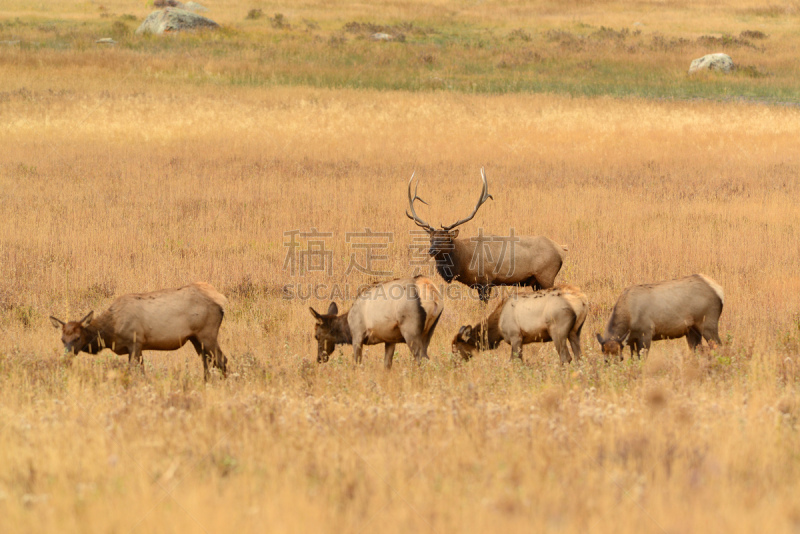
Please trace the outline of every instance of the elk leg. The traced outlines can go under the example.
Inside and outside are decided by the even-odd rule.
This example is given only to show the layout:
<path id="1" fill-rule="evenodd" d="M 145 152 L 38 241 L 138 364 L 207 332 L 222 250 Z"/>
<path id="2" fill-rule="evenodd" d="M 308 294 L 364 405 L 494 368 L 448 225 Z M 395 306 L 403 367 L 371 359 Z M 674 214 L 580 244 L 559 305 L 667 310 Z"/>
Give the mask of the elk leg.
<path id="1" fill-rule="evenodd" d="M 631 356 L 631 361 L 635 356 L 639 356 L 641 348 L 638 338 L 636 339 L 629 340 L 629 345 Z M 622 351 L 620 351 L 620 359 L 622 362 Z"/>
<path id="2" fill-rule="evenodd" d="M 511 361 L 514 361 L 515 358 L 521 361 L 523 360 L 522 354 L 523 352 L 523 345 L 521 337 L 515 337 L 510 340 L 511 347 Z"/>
<path id="3" fill-rule="evenodd" d="M 209 356 L 203 344 L 196 338 L 192 337 L 190 340 L 197 353 L 201 358 L 203 364 L 204 376 L 204 380 L 206 383 L 209 379 L 210 375 L 208 367 L 209 361 Z"/>
<path id="4" fill-rule="evenodd" d="M 385 343 L 385 348 L 384 365 L 386 370 L 390 370 L 392 366 L 395 349 L 395 343 Z"/>
<path id="5" fill-rule="evenodd" d="M 429 359 L 429 358 L 420 340 L 415 338 L 404 337 L 409 348 L 417 364 L 421 364 L 423 359 Z"/>
<path id="6" fill-rule="evenodd" d="M 491 286 L 487 285 L 480 285 L 476 286 L 479 293 L 479 298 L 482 303 L 487 303 L 491 295 Z"/>
<path id="7" fill-rule="evenodd" d="M 423 334 L 423 342 L 426 353 L 429 345 L 435 330 L 441 317 L 441 313 L 434 321 L 430 327 L 427 333 Z"/>
<path id="8" fill-rule="evenodd" d="M 144 370 L 142 352 L 142 348 L 140 344 L 135 343 L 129 347 L 129 366 L 134 365 L 138 363 L 140 367 L 143 374 L 144 374 Z"/>
<path id="9" fill-rule="evenodd" d="M 581 360 L 582 354 L 580 345 L 580 341 L 578 335 L 572 332 L 568 338 L 570 346 L 572 350 L 572 353 L 576 362 Z"/>
<path id="10" fill-rule="evenodd" d="M 705 338 L 709 346 L 713 348 L 712 342 L 717 345 L 721 345 L 722 343 L 718 333 L 718 326 L 715 322 L 711 321 L 707 321 L 707 325 L 703 329 L 702 337 Z"/>
<path id="11" fill-rule="evenodd" d="M 405 342 L 408 346 L 417 363 L 420 364 L 423 359 L 429 359 L 426 349 L 427 348 L 424 339 L 425 334 L 422 331 L 422 325 L 415 325 L 408 321 L 400 325 L 400 332 Z"/>
<path id="12" fill-rule="evenodd" d="M 363 347 L 361 342 L 354 339 L 353 341 L 354 357 L 354 362 L 356 365 L 360 365 L 362 360 L 362 353 Z"/>
<path id="13" fill-rule="evenodd" d="M 641 361 L 641 353 L 642 349 L 645 351 L 646 355 L 649 354 L 650 347 L 652 342 L 652 337 L 645 334 L 640 341 L 639 358 Z"/>
<path id="14" fill-rule="evenodd" d="M 690 350 L 695 351 L 701 343 L 702 339 L 701 333 L 695 328 L 693 327 L 689 329 L 686 335 L 687 342 Z"/>
<path id="15" fill-rule="evenodd" d="M 212 360 L 215 368 L 219 369 L 223 376 L 223 378 L 227 378 L 227 358 L 217 345 L 211 353 Z"/>
<path id="16" fill-rule="evenodd" d="M 567 346 L 567 341 L 564 336 L 558 336 L 554 337 L 554 344 L 559 355 L 560 359 L 562 365 L 566 363 L 571 363 L 572 359 L 568 351 Z"/>
<path id="17" fill-rule="evenodd" d="M 582 325 L 577 330 L 570 333 L 569 336 L 569 340 L 572 350 L 573 355 L 576 362 L 581 360 L 582 354 L 580 343 L 580 336 Z"/>

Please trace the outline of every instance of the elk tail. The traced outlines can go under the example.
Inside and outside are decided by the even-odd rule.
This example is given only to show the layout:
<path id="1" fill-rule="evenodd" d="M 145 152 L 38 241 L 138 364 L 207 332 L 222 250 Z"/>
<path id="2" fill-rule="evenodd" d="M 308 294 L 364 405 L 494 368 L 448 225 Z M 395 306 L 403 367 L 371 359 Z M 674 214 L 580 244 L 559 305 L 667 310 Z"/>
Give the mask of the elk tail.
<path id="1" fill-rule="evenodd" d="M 721 286 L 715 281 L 706 275 L 700 273 L 699 275 L 711 288 L 716 294 L 720 300 L 720 301 L 724 306 L 724 292 Z"/>
<path id="2" fill-rule="evenodd" d="M 207 297 L 211 300 L 222 309 L 224 314 L 224 310 L 228 303 L 228 301 L 226 297 L 217 291 L 214 287 L 207 283 L 203 282 L 196 282 L 192 285 L 194 285 Z"/>

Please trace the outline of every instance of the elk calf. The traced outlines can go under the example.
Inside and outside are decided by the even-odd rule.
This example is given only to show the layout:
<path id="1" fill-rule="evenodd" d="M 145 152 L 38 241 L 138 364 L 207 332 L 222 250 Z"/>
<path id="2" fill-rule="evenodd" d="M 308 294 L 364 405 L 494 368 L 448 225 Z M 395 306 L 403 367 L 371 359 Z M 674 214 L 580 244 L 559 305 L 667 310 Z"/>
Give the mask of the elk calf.
<path id="1" fill-rule="evenodd" d="M 440 293 L 431 280 L 423 276 L 394 280 L 369 287 L 359 295 L 350 310 L 339 316 L 337 304 L 331 302 L 326 315 L 309 308 L 316 321 L 315 336 L 318 342 L 317 363 L 326 362 L 337 344 L 353 344 L 355 364 L 361 363 L 363 345 L 385 344 L 384 364 L 386 369 L 391 369 L 396 343 L 406 343 L 418 363 L 423 359 L 428 359 L 427 349 L 443 309 L 443 303 Z"/>
<path id="2" fill-rule="evenodd" d="M 684 278 L 651 284 L 635 285 L 625 289 L 615 305 L 602 337 L 598 332 L 597 337 L 605 357 L 618 355 L 622 361 L 622 347 L 627 342 L 632 356 L 650 348 L 652 341 L 685 337 L 692 351 L 705 339 L 709 343 L 721 344 L 718 332 L 718 325 L 724 302 L 724 293 L 720 285 L 703 274 L 695 274 Z"/>
<path id="3" fill-rule="evenodd" d="M 124 295 L 116 299 L 106 311 L 95 318 L 91 311 L 82 320 L 65 322 L 51 316 L 52 325 L 62 330 L 62 341 L 67 352 L 96 354 L 107 347 L 119 355 L 128 354 L 129 363 L 137 362 L 143 366 L 142 350 L 178 350 L 189 340 L 203 360 L 204 379 L 208 381 L 209 373 L 208 366 L 210 362 L 226 376 L 227 359 L 219 347 L 217 339 L 227 299 L 207 283 L 197 282 L 177 289 L 168 289 L 148 293 Z"/>
<path id="4" fill-rule="evenodd" d="M 587 298 L 577 287 L 565 285 L 554 288 L 509 297 L 501 301 L 485 323 L 479 323 L 473 326 L 462 326 L 452 341 L 452 353 L 459 353 L 465 361 L 476 355 L 481 348 L 495 349 L 503 340 L 511 345 L 511 358 L 522 358 L 522 346 L 527 343 L 553 341 L 562 363 L 570 363 L 572 359 L 567 348 L 567 340 L 571 346 L 576 361 L 581 359 L 580 334 L 588 312 Z"/>

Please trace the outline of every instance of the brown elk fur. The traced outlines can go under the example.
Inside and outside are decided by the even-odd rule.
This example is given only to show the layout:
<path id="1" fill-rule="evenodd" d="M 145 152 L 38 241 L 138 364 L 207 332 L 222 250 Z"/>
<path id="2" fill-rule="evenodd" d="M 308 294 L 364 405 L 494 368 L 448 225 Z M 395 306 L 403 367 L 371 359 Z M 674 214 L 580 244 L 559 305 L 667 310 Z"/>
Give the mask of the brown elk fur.
<path id="1" fill-rule="evenodd" d="M 385 347 L 384 366 L 391 369 L 396 343 L 406 343 L 418 362 L 428 358 L 427 349 L 444 306 L 440 293 L 431 280 L 423 276 L 418 276 L 375 284 L 361 292 L 350 310 L 339 316 L 336 303 L 331 303 L 326 314 L 321 314 L 310 307 L 311 315 L 316 319 L 315 334 L 318 344 L 317 363 L 325 363 L 337 344 L 353 344 L 355 364 L 361 362 L 363 346 L 384 343 Z"/>
<path id="2" fill-rule="evenodd" d="M 408 186 L 409 211 L 405 214 L 430 235 L 429 255 L 435 259 L 437 271 L 448 284 L 455 280 L 478 290 L 482 302 L 488 301 L 492 286 L 529 286 L 534 289 L 545 289 L 553 287 L 557 275 L 563 263 L 567 247 L 559 245 L 544 236 L 531 237 L 482 235 L 471 238 L 458 239 L 459 231 L 455 227 L 471 220 L 483 203 L 492 198 L 488 191 L 488 183 L 483 169 L 481 169 L 483 188 L 478 202 L 470 215 L 451 225 L 436 229 L 420 218 L 415 212 L 414 203 L 418 200 L 424 203 L 411 188 L 413 174 Z"/>
<path id="3" fill-rule="evenodd" d="M 606 359 L 610 356 L 622 358 L 622 348 L 626 342 L 630 346 L 631 356 L 650 349 L 651 341 L 684 337 L 693 351 L 705 339 L 710 344 L 720 344 L 718 325 L 724 302 L 724 293 L 720 285 L 704 274 L 696 274 L 679 279 L 632 286 L 625 289 L 615 305 L 606 327 L 604 335 L 596 334 Z"/>
<path id="4" fill-rule="evenodd" d="M 521 358 L 523 345 L 527 343 L 553 341 L 562 363 L 569 363 L 572 359 L 567 348 L 568 341 L 576 360 L 581 359 L 580 334 L 588 312 L 588 303 L 585 295 L 575 286 L 564 285 L 549 289 L 514 295 L 500 301 L 485 323 L 479 323 L 473 326 L 462 326 L 454 338 L 452 344 L 453 353 L 458 353 L 467 361 L 481 350 L 496 348 L 502 340 L 511 344 L 512 358 Z"/>
<path id="5" fill-rule="evenodd" d="M 52 325 L 62 330 L 62 340 L 66 351 L 76 353 L 84 352 L 95 354 L 107 347 L 118 355 L 128 354 L 129 363 L 142 363 L 142 350 L 177 350 L 189 340 L 203 360 L 205 380 L 209 377 L 208 364 L 213 363 L 225 376 L 227 359 L 219 347 L 217 338 L 227 300 L 210 285 L 201 281 L 176 289 L 167 289 L 148 293 L 124 295 L 116 299 L 107 310 L 95 318 L 93 312 L 89 312 L 82 320 L 65 322 L 51 316 Z"/>

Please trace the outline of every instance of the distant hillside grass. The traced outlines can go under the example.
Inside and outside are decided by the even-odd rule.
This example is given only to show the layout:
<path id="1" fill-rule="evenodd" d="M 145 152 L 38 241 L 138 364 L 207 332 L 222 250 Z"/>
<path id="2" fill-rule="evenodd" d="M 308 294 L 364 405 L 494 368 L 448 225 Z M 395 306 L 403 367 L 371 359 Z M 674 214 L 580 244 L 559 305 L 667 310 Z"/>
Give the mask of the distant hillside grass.
<path id="1" fill-rule="evenodd" d="M 748 27 L 741 23 L 712 25 L 716 33 L 700 34 L 687 31 L 664 34 L 649 26 L 601 26 L 573 20 L 552 28 L 552 23 L 512 28 L 476 21 L 423 19 L 370 21 L 316 21 L 274 14 L 250 20 L 244 17 L 214 33 L 162 36 L 135 36 L 134 31 L 142 18 L 130 14 L 94 16 L 86 20 L 13 17 L 0 25 L 0 40 L 21 42 L 0 48 L 0 61 L 6 64 L 18 62 L 45 65 L 49 62 L 62 66 L 91 64 L 105 72 L 125 71 L 127 76 L 152 77 L 184 83 L 244 86 L 282 86 L 501 94 L 506 93 L 552 93 L 583 96 L 641 97 L 663 99 L 738 99 L 799 104 L 795 50 L 800 37 L 785 33 L 771 34 L 763 29 L 786 27 L 784 18 L 762 16 Z M 712 52 L 729 52 L 738 68 L 730 75 L 687 75 L 690 60 Z M 369 37 L 378 31 L 392 35 L 392 42 L 374 42 Z M 95 44 L 96 39 L 111 36 L 119 43 L 111 47 Z"/>

